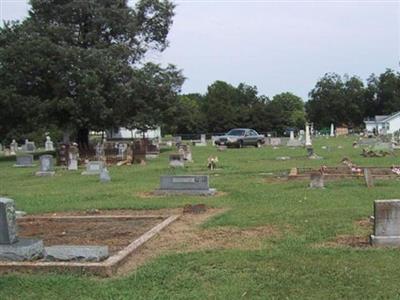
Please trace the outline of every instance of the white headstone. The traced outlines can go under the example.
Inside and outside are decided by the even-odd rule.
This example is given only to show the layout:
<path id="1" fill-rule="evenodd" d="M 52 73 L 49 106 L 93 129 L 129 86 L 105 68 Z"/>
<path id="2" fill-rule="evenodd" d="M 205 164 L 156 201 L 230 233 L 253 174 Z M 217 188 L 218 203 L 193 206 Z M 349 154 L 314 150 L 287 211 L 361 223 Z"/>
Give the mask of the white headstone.
<path id="1" fill-rule="evenodd" d="M 305 146 L 310 146 L 312 145 L 310 133 L 310 127 L 308 123 L 306 123 L 305 132 Z"/>
<path id="2" fill-rule="evenodd" d="M 53 151 L 54 149 L 54 145 L 52 141 L 51 140 L 50 136 L 46 136 L 45 149 L 47 151 Z"/>
<path id="3" fill-rule="evenodd" d="M 294 132 L 292 129 L 290 132 L 290 140 L 294 140 Z"/>
<path id="4" fill-rule="evenodd" d="M 335 136 L 334 131 L 334 125 L 335 124 L 331 123 L 330 134 L 331 137 L 334 137 Z"/>

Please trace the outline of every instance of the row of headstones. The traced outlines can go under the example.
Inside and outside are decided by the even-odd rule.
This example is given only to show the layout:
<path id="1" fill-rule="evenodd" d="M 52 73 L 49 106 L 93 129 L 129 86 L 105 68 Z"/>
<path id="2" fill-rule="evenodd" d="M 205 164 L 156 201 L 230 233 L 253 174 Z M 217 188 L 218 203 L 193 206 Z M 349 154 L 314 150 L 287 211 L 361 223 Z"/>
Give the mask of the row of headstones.
<path id="1" fill-rule="evenodd" d="M 100 182 L 107 182 L 111 180 L 111 178 L 107 169 L 102 161 L 89 161 L 86 166 L 86 171 L 83 172 L 82 175 L 100 175 Z M 49 155 L 43 155 L 39 157 L 40 163 L 40 170 L 35 174 L 38 176 L 51 176 L 55 175 L 54 162 L 53 156 Z M 21 155 L 17 157 L 15 167 L 34 167 L 33 155 Z M 78 160 L 70 160 L 68 170 L 78 170 Z"/>
<path id="2" fill-rule="evenodd" d="M 4 151 L 6 156 L 7 155 L 14 155 L 18 152 L 34 152 L 36 151 L 36 147 L 34 142 L 27 140 L 25 140 L 25 144 L 20 147 L 19 146 L 15 139 L 14 139 L 9 146 L 9 148 L 3 148 L 2 144 L 0 144 L 0 151 Z M 46 137 L 45 147 L 45 151 L 54 151 L 54 144 L 49 136 Z"/>
<path id="3" fill-rule="evenodd" d="M 323 174 L 319 172 L 315 172 L 310 175 L 310 182 L 309 187 L 312 188 L 323 188 L 325 187 L 324 180 L 324 174 Z M 364 168 L 364 175 L 365 183 L 368 188 L 370 188 L 374 186 L 374 180 L 372 175 L 369 169 L 368 168 Z"/>

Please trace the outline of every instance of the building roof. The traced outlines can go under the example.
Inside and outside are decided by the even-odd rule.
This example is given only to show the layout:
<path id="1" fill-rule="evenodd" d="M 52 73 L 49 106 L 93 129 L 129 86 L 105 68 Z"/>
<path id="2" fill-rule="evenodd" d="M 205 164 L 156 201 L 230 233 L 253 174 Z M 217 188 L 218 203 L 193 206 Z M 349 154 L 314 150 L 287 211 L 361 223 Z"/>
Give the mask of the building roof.
<path id="1" fill-rule="evenodd" d="M 373 123 L 382 123 L 387 122 L 399 116 L 400 116 L 400 112 L 396 112 L 390 115 L 377 115 L 373 118 L 371 119 L 367 119 L 363 122 L 366 123 L 370 124 Z"/>

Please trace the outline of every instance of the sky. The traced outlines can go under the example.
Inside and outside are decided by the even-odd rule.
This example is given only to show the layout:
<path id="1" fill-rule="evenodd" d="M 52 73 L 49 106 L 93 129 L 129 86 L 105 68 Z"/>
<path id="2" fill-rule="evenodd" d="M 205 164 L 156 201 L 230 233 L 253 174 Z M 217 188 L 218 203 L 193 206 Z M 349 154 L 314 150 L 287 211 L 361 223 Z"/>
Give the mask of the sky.
<path id="1" fill-rule="evenodd" d="M 186 79 L 182 89 L 183 93 L 205 93 L 208 86 L 216 80 L 223 80 L 236 86 L 242 82 L 252 86 L 257 86 L 259 93 L 271 97 L 282 92 L 291 92 L 307 100 L 310 91 L 325 73 L 332 72 L 340 74 L 356 75 L 365 81 L 371 73 L 380 74 L 388 68 L 399 71 L 400 55 L 400 0 L 355 1 L 339 0 L 334 1 L 322 0 L 283 0 L 279 1 L 261 0 L 181 0 L 176 2 L 174 22 L 168 37 L 170 45 L 163 53 L 151 52 L 147 59 L 164 65 L 171 63 L 181 68 Z M 0 18 L 4 20 L 20 20 L 26 17 L 29 8 L 27 0 L 0 0 Z"/>

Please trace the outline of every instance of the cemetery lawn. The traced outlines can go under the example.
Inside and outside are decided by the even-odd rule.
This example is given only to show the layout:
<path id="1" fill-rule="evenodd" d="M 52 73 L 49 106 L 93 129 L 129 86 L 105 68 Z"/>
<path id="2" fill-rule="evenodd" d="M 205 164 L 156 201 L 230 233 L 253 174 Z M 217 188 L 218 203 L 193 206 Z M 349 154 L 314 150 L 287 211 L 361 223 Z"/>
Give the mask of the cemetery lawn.
<path id="1" fill-rule="evenodd" d="M 96 176 L 81 176 L 79 172 L 58 171 L 54 178 L 42 178 L 31 175 L 39 168 L 24 169 L 12 168 L 13 162 L 0 162 L 0 195 L 14 199 L 18 209 L 32 214 L 50 212 L 83 211 L 89 209 L 154 209 L 182 207 L 186 204 L 205 203 L 208 207 L 227 208 L 225 212 L 210 219 L 202 226 L 204 230 L 228 228 L 243 231 L 258 228 L 272 227 L 278 234 L 260 236 L 258 242 L 236 247 L 169 253 L 153 259 L 126 276 L 108 279 L 86 276 L 59 274 L 24 275 L 14 274 L 0 276 L 0 299 L 243 299 L 386 299 L 400 298 L 400 249 L 373 249 L 365 243 L 367 236 L 372 233 L 367 218 L 373 214 L 373 201 L 377 199 L 391 199 L 400 198 L 399 180 L 376 181 L 375 187 L 367 189 L 363 179 L 328 181 L 324 190 L 310 190 L 307 181 L 274 181 L 269 174 L 287 171 L 293 167 L 339 166 L 341 159 L 347 157 L 360 166 L 375 166 L 388 167 L 399 162 L 398 156 L 379 158 L 363 158 L 360 149 L 353 149 L 351 136 L 331 139 L 320 138 L 314 141 L 315 152 L 325 160 L 307 160 L 305 148 L 291 149 L 284 147 L 275 150 L 270 147 L 261 148 L 229 149 L 222 153 L 211 147 L 192 147 L 194 162 L 184 170 L 172 171 L 168 169 L 168 156 L 173 150 L 162 152 L 159 158 L 148 162 L 147 166 L 110 167 L 112 183 L 100 184 Z M 216 197 L 189 197 L 185 196 L 147 197 L 142 196 L 158 187 L 160 174 L 210 174 L 210 186 L 224 193 Z M 220 163 L 218 170 L 208 171 L 205 167 L 208 155 L 218 155 Z M 290 161 L 276 161 L 277 156 L 290 156 Z"/>

